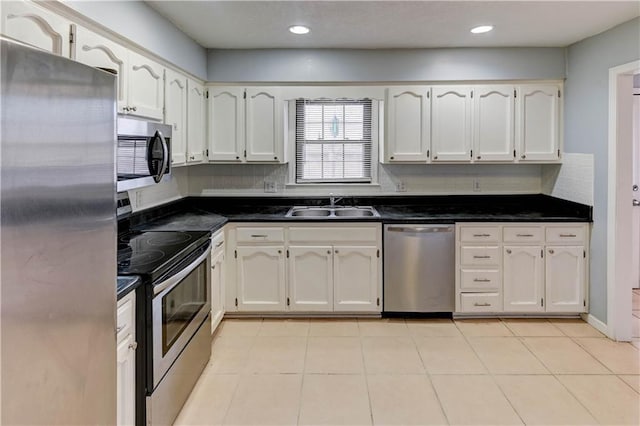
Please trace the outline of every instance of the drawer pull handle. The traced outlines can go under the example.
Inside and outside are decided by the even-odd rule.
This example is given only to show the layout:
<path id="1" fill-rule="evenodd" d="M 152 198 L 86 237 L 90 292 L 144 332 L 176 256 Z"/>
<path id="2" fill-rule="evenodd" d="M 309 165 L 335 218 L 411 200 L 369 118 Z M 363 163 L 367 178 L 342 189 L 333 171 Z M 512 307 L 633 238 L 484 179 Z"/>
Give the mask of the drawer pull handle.
<path id="1" fill-rule="evenodd" d="M 576 236 L 576 234 L 559 234 L 560 237 L 565 238 L 575 238 Z"/>
<path id="2" fill-rule="evenodd" d="M 485 233 L 481 234 L 473 234 L 474 237 L 489 237 L 492 235 Z"/>
<path id="3" fill-rule="evenodd" d="M 532 234 L 516 234 L 518 238 L 519 237 L 534 237 L 534 235 Z"/>
<path id="4" fill-rule="evenodd" d="M 124 324 L 123 326 L 118 326 L 116 329 L 116 333 L 118 333 L 124 329 L 125 328 Z"/>
<path id="5" fill-rule="evenodd" d="M 489 279 L 485 279 L 475 278 L 474 277 L 473 282 L 491 282 L 491 280 Z"/>
<path id="6" fill-rule="evenodd" d="M 475 301 L 474 306 L 479 307 L 487 307 L 492 305 L 489 303 L 480 303 L 476 302 Z"/>
<path id="7" fill-rule="evenodd" d="M 266 238 L 269 236 L 265 234 L 251 234 L 251 237 L 254 238 Z"/>
<path id="8" fill-rule="evenodd" d="M 223 245 L 224 243 L 224 241 L 222 241 L 218 242 L 215 246 L 215 248 L 217 248 Z"/>
<path id="9" fill-rule="evenodd" d="M 491 257 L 492 256 L 485 255 L 479 256 L 481 255 L 474 255 L 473 258 L 476 259 L 490 259 Z"/>

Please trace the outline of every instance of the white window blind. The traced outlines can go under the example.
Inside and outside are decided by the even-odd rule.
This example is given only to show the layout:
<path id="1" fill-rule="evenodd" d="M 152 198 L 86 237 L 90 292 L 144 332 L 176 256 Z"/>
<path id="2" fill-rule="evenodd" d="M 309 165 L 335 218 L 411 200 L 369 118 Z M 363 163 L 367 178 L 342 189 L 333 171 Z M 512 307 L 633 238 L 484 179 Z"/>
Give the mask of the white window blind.
<path id="1" fill-rule="evenodd" d="M 298 99 L 296 103 L 296 183 L 371 183 L 371 158 L 372 142 L 371 121 L 372 103 L 370 99 L 358 100 L 314 100 Z"/>

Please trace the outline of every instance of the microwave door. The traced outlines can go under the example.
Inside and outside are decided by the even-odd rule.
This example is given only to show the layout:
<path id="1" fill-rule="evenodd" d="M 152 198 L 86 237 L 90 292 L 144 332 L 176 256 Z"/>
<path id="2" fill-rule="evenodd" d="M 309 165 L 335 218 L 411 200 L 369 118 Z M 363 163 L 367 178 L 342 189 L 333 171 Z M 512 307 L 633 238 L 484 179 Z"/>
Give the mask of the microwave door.
<path id="1" fill-rule="evenodd" d="M 157 130 L 148 145 L 148 149 L 147 158 L 149 173 L 154 179 L 156 183 L 160 182 L 165 173 L 169 161 L 168 156 L 169 153 L 167 144 L 161 131 Z"/>

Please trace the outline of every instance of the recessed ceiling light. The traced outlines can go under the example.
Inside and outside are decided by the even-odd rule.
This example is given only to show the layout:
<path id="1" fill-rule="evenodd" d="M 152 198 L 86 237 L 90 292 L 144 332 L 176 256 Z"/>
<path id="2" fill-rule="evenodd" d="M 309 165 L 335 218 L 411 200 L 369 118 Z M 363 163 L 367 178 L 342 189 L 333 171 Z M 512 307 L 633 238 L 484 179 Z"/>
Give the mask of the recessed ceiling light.
<path id="1" fill-rule="evenodd" d="M 471 29 L 471 33 L 478 34 L 485 33 L 490 31 L 493 30 L 494 27 L 491 25 L 485 25 L 481 26 L 478 26 Z"/>
<path id="2" fill-rule="evenodd" d="M 293 25 L 295 26 L 290 26 L 289 29 L 290 32 L 299 35 L 306 34 L 310 32 L 310 28 L 305 26 L 299 25 Z"/>

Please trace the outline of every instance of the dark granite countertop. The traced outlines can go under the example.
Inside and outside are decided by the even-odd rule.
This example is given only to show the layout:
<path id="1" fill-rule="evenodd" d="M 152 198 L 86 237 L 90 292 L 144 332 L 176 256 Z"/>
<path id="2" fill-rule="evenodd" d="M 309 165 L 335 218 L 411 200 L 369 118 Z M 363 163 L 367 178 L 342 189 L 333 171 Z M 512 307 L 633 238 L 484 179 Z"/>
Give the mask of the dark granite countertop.
<path id="1" fill-rule="evenodd" d="M 121 299 L 135 289 L 141 284 L 142 280 L 137 276 L 117 276 L 117 300 Z"/>
<path id="2" fill-rule="evenodd" d="M 228 222 L 360 222 L 405 223 L 448 223 L 478 221 L 509 222 L 592 222 L 592 207 L 540 194 L 525 195 L 484 195 L 422 196 L 344 197 L 340 205 L 373 206 L 381 217 L 333 218 L 284 217 L 290 207 L 295 205 L 320 206 L 327 204 L 327 198 L 305 197 L 191 197 L 154 209 L 135 214 L 130 218 L 133 229 L 148 230 L 201 230 L 214 232 Z"/>

